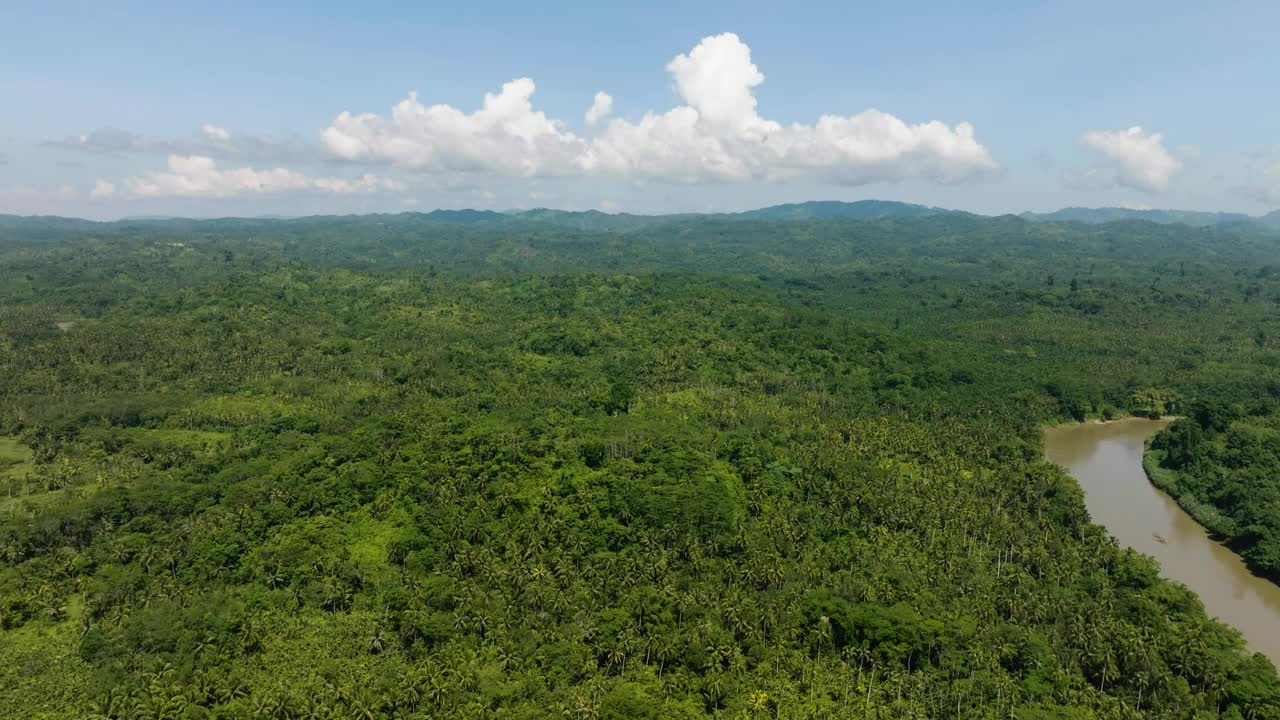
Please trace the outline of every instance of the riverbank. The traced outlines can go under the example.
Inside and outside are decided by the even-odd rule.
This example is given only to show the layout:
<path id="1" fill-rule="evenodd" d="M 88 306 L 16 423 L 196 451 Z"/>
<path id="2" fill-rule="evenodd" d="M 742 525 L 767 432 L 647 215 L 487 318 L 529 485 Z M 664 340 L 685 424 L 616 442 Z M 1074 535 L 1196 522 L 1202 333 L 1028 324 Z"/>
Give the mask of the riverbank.
<path id="1" fill-rule="evenodd" d="M 1234 534 L 1236 522 L 1212 504 L 1199 498 L 1180 484 L 1180 472 L 1161 466 L 1167 453 L 1151 448 L 1148 439 L 1143 456 L 1142 467 L 1150 483 L 1169 497 L 1183 510 L 1205 529 L 1209 536 L 1225 549 L 1239 557 L 1253 575 L 1263 580 L 1276 584 L 1280 579 L 1270 575 L 1247 555 L 1238 552 L 1227 543 Z"/>
<path id="2" fill-rule="evenodd" d="M 1052 420 L 1041 426 L 1042 430 L 1060 427 L 1068 427 L 1084 425 L 1110 425 L 1138 421 L 1171 423 L 1184 417 L 1180 415 L 1165 415 L 1155 418 L 1139 415 L 1126 414 L 1109 418 L 1103 417 L 1087 417 L 1083 420 L 1077 420 L 1060 416 L 1056 420 Z"/>
<path id="3" fill-rule="evenodd" d="M 1155 559 L 1160 564 L 1160 574 L 1180 583 L 1200 597 L 1209 615 L 1240 630 L 1254 650 L 1262 652 L 1274 662 L 1280 662 L 1280 636 L 1274 629 L 1280 626 L 1280 587 L 1254 574 L 1241 557 L 1213 539 L 1207 529 L 1150 478 L 1143 465 L 1150 437 L 1170 423 L 1131 418 L 1115 422 L 1076 423 L 1054 427 L 1044 434 L 1046 459 L 1064 467 L 1081 487 L 1091 520 L 1105 529 L 1118 543 Z"/>

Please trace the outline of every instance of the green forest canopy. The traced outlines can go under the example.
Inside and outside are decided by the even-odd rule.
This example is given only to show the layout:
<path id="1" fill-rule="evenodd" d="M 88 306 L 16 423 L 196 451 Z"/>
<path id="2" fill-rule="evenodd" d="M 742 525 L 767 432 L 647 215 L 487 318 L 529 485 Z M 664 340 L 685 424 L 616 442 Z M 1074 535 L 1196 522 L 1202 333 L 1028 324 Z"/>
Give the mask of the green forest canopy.
<path id="1" fill-rule="evenodd" d="M 1237 633 L 1208 619 L 1198 600 L 1089 522 L 1077 484 L 1041 459 L 1039 427 L 1062 418 L 1169 413 L 1216 402 L 1273 414 L 1280 394 L 1280 282 L 1276 236 L 1250 227 L 1044 223 L 943 213 L 918 217 L 832 218 L 509 219 L 461 223 L 418 215 L 94 224 L 44 219 L 0 222 L 0 688 L 0 714 L 28 717 L 454 717 L 691 718 L 714 717 L 1280 717 L 1280 682 L 1268 661 L 1247 653 Z"/>

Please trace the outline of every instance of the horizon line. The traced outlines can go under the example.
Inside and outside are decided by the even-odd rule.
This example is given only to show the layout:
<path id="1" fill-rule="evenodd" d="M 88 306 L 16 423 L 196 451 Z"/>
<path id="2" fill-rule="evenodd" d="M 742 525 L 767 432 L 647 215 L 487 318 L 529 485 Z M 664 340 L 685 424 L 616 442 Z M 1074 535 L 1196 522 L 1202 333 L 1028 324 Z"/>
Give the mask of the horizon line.
<path id="1" fill-rule="evenodd" d="M 439 207 L 428 210 L 408 210 L 396 212 L 284 215 L 280 214 L 195 216 L 159 214 L 155 215 L 129 215 L 108 219 L 95 219 L 71 215 L 0 213 L 0 217 L 9 217 L 34 220 L 43 219 L 73 220 L 90 223 L 106 224 L 124 222 L 204 221 L 231 220 L 287 221 L 317 218 L 340 218 L 415 215 L 429 215 L 439 213 L 478 213 L 512 216 L 538 212 L 554 212 L 570 214 L 591 214 L 615 217 L 663 218 L 668 217 L 717 217 L 741 215 L 773 209 L 811 205 L 829 205 L 850 206 L 878 203 L 925 209 L 938 214 L 957 213 L 990 218 L 1011 217 L 1045 217 L 1068 211 L 1114 211 L 1143 214 L 1150 213 L 1175 213 L 1193 216 L 1224 216 L 1252 220 L 1261 220 L 1280 213 L 1279 209 L 1256 215 L 1244 212 L 1220 210 L 1186 210 L 1174 208 L 1138 208 L 1119 206 L 1065 206 L 1055 210 L 1039 212 L 1030 210 L 994 214 L 895 200 L 868 198 L 854 201 L 832 200 L 811 200 L 774 204 L 736 211 L 701 212 L 697 211 L 650 213 L 602 210 L 597 208 L 574 210 L 544 206 L 498 210 L 472 207 L 454 208 Z"/>

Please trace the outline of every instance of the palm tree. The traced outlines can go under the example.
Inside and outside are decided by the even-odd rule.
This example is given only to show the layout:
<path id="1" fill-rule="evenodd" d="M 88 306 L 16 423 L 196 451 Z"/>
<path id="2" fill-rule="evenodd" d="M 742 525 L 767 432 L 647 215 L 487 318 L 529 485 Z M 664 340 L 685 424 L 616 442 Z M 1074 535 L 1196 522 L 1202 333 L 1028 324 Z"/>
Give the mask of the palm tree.
<path id="1" fill-rule="evenodd" d="M 199 641 L 197 641 L 193 649 L 193 654 L 198 657 L 216 648 L 214 635 L 207 635 Z"/>
<path id="2" fill-rule="evenodd" d="M 274 565 L 267 569 L 266 579 L 268 587 L 275 589 L 286 582 L 286 578 L 284 574 L 278 566 Z"/>
<path id="3" fill-rule="evenodd" d="M 434 707 L 438 708 L 442 707 L 449 691 L 449 684 L 448 679 L 443 672 L 436 671 L 429 678 L 428 683 L 424 694 Z"/>
<path id="4" fill-rule="evenodd" d="M 354 720 L 377 720 L 378 716 L 376 703 L 364 696 L 353 698 L 349 706 L 350 717 Z"/>
<path id="5" fill-rule="evenodd" d="M 703 686 L 703 693 L 709 705 L 714 708 L 719 708 L 724 698 L 724 685 L 723 674 L 717 671 L 706 676 Z"/>
<path id="6" fill-rule="evenodd" d="M 375 629 L 374 633 L 370 637 L 367 642 L 367 649 L 370 654 L 380 654 L 385 648 L 385 640 L 381 629 Z"/>
<path id="7" fill-rule="evenodd" d="M 659 661 L 659 666 L 658 679 L 661 680 L 666 663 L 675 655 L 676 648 L 674 638 L 668 633 L 663 633 L 656 638 L 655 645 L 655 653 Z"/>
<path id="8" fill-rule="evenodd" d="M 1144 691 L 1150 686 L 1152 678 L 1150 672 L 1143 670 L 1135 673 L 1135 679 L 1139 689 L 1136 706 L 1136 710 L 1141 711 L 1142 701 Z"/>
<path id="9" fill-rule="evenodd" d="M 259 625 L 256 621 L 251 620 L 244 623 L 241 627 L 239 637 L 242 648 L 247 654 L 256 651 L 260 646 L 263 639 L 263 632 Z"/>

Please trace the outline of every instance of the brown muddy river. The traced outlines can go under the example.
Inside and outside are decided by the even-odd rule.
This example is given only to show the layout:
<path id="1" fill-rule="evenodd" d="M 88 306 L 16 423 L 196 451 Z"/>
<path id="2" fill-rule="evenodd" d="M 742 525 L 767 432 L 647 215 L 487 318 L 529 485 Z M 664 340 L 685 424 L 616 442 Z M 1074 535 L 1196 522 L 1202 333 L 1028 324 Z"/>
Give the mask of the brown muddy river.
<path id="1" fill-rule="evenodd" d="M 1097 423 L 1060 426 L 1045 431 L 1046 458 L 1066 468 L 1086 492 L 1086 503 L 1093 521 L 1105 527 L 1120 543 L 1153 557 L 1160 563 L 1162 575 L 1182 583 L 1199 595 L 1209 614 L 1240 630 L 1251 648 L 1265 654 L 1280 667 L 1280 586 L 1252 575 L 1239 557 L 1208 537 L 1206 531 L 1166 495 L 1150 484 L 1141 465 L 1145 440 L 1169 422 L 1134 419 L 1104 424 Z"/>

